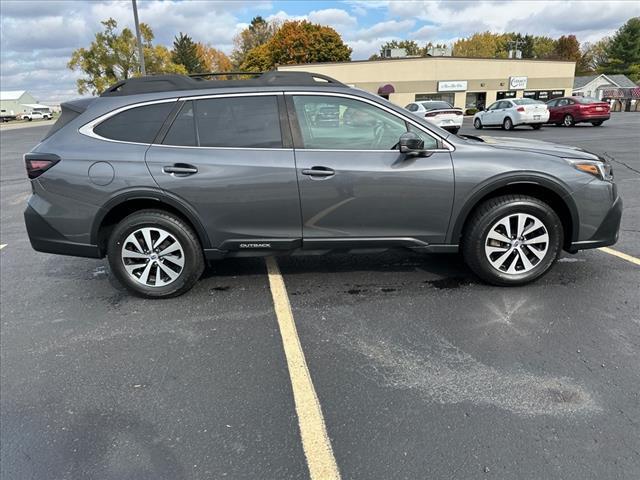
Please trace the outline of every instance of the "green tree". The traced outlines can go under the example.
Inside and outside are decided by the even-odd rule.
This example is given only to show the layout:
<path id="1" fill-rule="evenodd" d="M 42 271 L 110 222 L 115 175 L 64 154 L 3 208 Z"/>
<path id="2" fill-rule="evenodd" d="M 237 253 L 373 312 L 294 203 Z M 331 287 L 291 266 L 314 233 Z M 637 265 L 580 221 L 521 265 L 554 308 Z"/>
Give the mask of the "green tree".
<path id="1" fill-rule="evenodd" d="M 507 58 L 507 42 L 510 36 L 503 34 L 497 34 L 487 31 L 480 33 L 475 33 L 470 37 L 457 40 L 453 46 L 453 55 L 459 57 L 492 58 Z"/>
<path id="2" fill-rule="evenodd" d="M 81 70 L 85 76 L 77 80 L 77 89 L 79 94 L 100 94 L 109 86 L 119 81 L 140 75 L 136 38 L 130 29 L 125 28 L 118 32 L 117 23 L 114 19 L 110 18 L 101 22 L 104 28 L 102 32 L 96 33 L 94 39 L 88 48 L 81 48 L 74 51 L 67 65 L 72 70 Z M 154 37 L 152 31 L 147 24 L 140 24 L 143 46 L 143 53 L 148 74 L 163 73 L 185 73 L 184 67 L 174 64 L 171 60 L 169 51 L 163 46 L 153 46 L 152 42 Z"/>
<path id="3" fill-rule="evenodd" d="M 173 49 L 171 55 L 173 63 L 183 65 L 188 73 L 200 73 L 204 71 L 201 59 L 199 58 L 197 48 L 191 37 L 180 32 L 179 36 L 175 37 L 173 44 Z"/>
<path id="4" fill-rule="evenodd" d="M 342 40 L 340 36 L 334 29 L 305 21 L 288 21 L 283 24 L 269 41 L 250 50 L 240 68 L 247 71 L 262 71 L 271 69 L 278 65 L 305 63 L 346 61 L 350 60 L 351 50 Z"/>
<path id="5" fill-rule="evenodd" d="M 556 40 L 546 36 L 535 36 L 533 40 L 532 51 L 532 57 L 539 59 L 548 59 L 552 57 L 556 49 Z"/>
<path id="6" fill-rule="evenodd" d="M 266 21 L 261 15 L 253 18 L 249 26 L 240 32 L 234 39 L 234 48 L 231 54 L 231 60 L 235 66 L 239 66 L 243 64 L 249 52 L 255 48 L 266 43 L 271 39 L 278 29 L 280 25 L 276 20 Z"/>
<path id="7" fill-rule="evenodd" d="M 635 17 L 628 20 L 615 34 L 607 48 L 608 59 L 600 69 L 601 73 L 625 74 L 631 79 L 636 82 L 640 82 L 640 17 Z"/>

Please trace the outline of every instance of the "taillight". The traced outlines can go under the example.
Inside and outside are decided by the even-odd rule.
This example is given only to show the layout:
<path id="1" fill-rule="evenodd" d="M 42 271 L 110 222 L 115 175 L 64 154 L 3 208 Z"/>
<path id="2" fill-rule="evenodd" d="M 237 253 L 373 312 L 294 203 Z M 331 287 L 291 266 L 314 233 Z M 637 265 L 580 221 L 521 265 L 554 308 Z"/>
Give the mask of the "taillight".
<path id="1" fill-rule="evenodd" d="M 426 112 L 425 117 L 434 117 L 438 115 L 438 113 L 434 113 L 436 112 L 432 113 L 427 113 Z"/>
<path id="2" fill-rule="evenodd" d="M 61 160 L 57 155 L 49 154 L 28 153 L 24 155 L 25 165 L 29 179 L 34 179 L 38 177 L 55 165 Z"/>
<path id="3" fill-rule="evenodd" d="M 463 113 L 462 111 L 461 111 L 455 111 L 455 114 L 459 116 L 464 114 Z"/>
<path id="4" fill-rule="evenodd" d="M 524 112 L 525 110 L 525 108 L 521 106 L 516 109 L 519 112 Z"/>

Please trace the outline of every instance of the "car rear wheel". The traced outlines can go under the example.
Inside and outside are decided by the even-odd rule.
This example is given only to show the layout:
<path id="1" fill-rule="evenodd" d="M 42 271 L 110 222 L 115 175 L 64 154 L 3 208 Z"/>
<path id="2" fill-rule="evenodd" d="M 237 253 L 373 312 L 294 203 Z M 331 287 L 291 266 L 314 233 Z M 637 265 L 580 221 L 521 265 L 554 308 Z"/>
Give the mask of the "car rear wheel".
<path id="1" fill-rule="evenodd" d="M 531 127 L 535 130 L 539 130 L 542 126 L 542 124 L 532 124 Z"/>
<path id="2" fill-rule="evenodd" d="M 483 128 L 483 126 L 481 120 L 478 118 L 477 117 L 474 121 L 474 128 L 479 130 Z"/>
<path id="3" fill-rule="evenodd" d="M 563 230 L 559 217 L 549 205 L 535 198 L 521 195 L 507 195 L 488 200 L 477 209 L 466 226 L 462 241 L 462 251 L 466 262 L 476 275 L 488 283 L 504 286 L 514 286 L 526 284 L 538 278 L 547 272 L 559 256 L 563 240 Z"/>
<path id="4" fill-rule="evenodd" d="M 593 126 L 601 126 L 603 123 L 603 121 L 595 121 L 591 122 Z"/>
<path id="5" fill-rule="evenodd" d="M 563 125 L 567 127 L 570 127 L 575 125 L 575 121 L 573 116 L 569 114 L 568 114 L 564 116 L 563 121 Z"/>
<path id="6" fill-rule="evenodd" d="M 513 122 L 510 117 L 506 117 L 503 123 L 503 128 L 506 130 L 512 130 L 514 129 L 514 125 Z"/>
<path id="7" fill-rule="evenodd" d="M 144 210 L 132 214 L 123 219 L 114 229 L 108 241 L 107 254 L 111 270 L 119 282 L 131 292 L 139 296 L 150 298 L 166 298 L 178 296 L 191 289 L 203 272 L 205 263 L 202 249 L 194 231 L 180 218 L 162 210 Z"/>

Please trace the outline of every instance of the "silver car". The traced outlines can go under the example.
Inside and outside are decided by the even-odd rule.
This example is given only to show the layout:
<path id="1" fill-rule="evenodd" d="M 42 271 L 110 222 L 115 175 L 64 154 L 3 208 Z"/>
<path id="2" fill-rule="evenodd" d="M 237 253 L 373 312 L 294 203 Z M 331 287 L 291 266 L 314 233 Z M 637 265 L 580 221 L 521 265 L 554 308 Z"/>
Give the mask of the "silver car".
<path id="1" fill-rule="evenodd" d="M 474 116 L 474 128 L 481 129 L 484 127 L 499 126 L 506 130 L 511 130 L 517 126 L 522 125 L 528 125 L 537 130 L 542 127 L 543 124 L 548 122 L 550 114 L 546 104 L 542 102 L 526 98 L 518 98 L 514 99 L 505 99 L 497 101 L 490 105 L 487 109 L 477 112 Z"/>

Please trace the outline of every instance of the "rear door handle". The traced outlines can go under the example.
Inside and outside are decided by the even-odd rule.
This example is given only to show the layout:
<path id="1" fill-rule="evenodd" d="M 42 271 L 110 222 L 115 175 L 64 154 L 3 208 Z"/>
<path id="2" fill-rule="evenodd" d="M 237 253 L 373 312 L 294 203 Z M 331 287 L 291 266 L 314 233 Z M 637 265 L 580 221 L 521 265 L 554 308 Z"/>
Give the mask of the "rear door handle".
<path id="1" fill-rule="evenodd" d="M 312 176 L 323 177 L 327 177 L 335 175 L 335 171 L 327 167 L 314 166 L 310 169 L 303 169 L 301 173 L 305 175 Z"/>
<path id="2" fill-rule="evenodd" d="M 197 173 L 198 171 L 197 167 L 187 164 L 176 164 L 169 166 L 163 166 L 163 173 L 170 174 L 177 176 L 188 176 Z"/>

